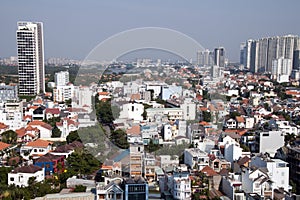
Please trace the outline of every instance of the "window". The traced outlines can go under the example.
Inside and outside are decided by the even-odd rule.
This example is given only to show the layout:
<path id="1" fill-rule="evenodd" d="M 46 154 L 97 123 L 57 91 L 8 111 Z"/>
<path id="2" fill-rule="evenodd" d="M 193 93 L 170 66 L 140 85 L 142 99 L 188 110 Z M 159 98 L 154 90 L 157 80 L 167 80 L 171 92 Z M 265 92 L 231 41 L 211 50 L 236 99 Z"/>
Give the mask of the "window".
<path id="1" fill-rule="evenodd" d="M 10 181 L 14 181 L 14 178 L 12 177 L 11 176 Z"/>

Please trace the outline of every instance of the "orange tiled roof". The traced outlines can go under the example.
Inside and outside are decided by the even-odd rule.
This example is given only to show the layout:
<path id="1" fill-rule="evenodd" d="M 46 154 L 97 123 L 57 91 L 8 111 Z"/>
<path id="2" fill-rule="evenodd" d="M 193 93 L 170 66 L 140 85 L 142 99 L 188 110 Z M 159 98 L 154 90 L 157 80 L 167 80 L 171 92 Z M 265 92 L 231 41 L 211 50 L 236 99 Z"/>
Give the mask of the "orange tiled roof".
<path id="1" fill-rule="evenodd" d="M 209 126 L 211 124 L 205 121 L 202 121 L 198 123 L 203 126 Z"/>
<path id="2" fill-rule="evenodd" d="M 141 95 L 138 93 L 136 94 L 132 94 L 131 96 L 131 100 L 140 100 L 141 99 Z"/>
<path id="3" fill-rule="evenodd" d="M 203 111 L 207 111 L 209 109 L 205 107 L 200 107 L 200 110 Z"/>
<path id="4" fill-rule="evenodd" d="M 31 115 L 27 115 L 23 117 L 23 121 L 24 120 L 28 118 L 31 120 L 32 120 L 32 116 Z"/>
<path id="5" fill-rule="evenodd" d="M 47 147 L 51 144 L 53 143 L 45 140 L 39 139 L 36 140 L 31 142 L 27 142 L 29 143 L 25 146 L 38 147 Z"/>
<path id="6" fill-rule="evenodd" d="M 212 167 L 206 166 L 200 171 L 206 174 L 208 176 L 214 176 L 219 174 L 211 168 Z"/>
<path id="7" fill-rule="evenodd" d="M 60 114 L 60 110 L 57 108 L 46 108 L 45 113 L 48 114 L 46 113 L 56 114 Z"/>
<path id="8" fill-rule="evenodd" d="M 98 92 L 99 95 L 105 95 L 103 96 L 109 95 L 109 92 Z"/>
<path id="9" fill-rule="evenodd" d="M 61 121 L 56 123 L 56 126 L 63 126 L 63 121 L 67 121 L 67 125 L 70 126 L 71 125 L 78 126 L 79 124 L 80 123 L 76 122 L 75 121 L 68 118 L 65 118 Z"/>
<path id="10" fill-rule="evenodd" d="M 236 116 L 236 119 L 238 123 L 245 123 L 245 121 L 244 117 L 240 116 Z"/>
<path id="11" fill-rule="evenodd" d="M 138 125 L 134 126 L 132 126 L 132 127 L 127 129 L 126 132 L 127 134 L 134 135 L 139 135 L 141 133 L 140 128 L 140 126 Z"/>
<path id="12" fill-rule="evenodd" d="M 1 122 L 0 123 L 0 129 L 7 129 L 9 126 Z"/>
<path id="13" fill-rule="evenodd" d="M 1 151 L 9 147 L 10 145 L 11 147 L 11 145 L 0 141 L 0 151 Z"/>
<path id="14" fill-rule="evenodd" d="M 31 122 L 27 125 L 32 126 L 40 126 L 45 128 L 49 130 L 52 130 L 54 128 L 52 126 L 42 121 L 35 120 Z"/>

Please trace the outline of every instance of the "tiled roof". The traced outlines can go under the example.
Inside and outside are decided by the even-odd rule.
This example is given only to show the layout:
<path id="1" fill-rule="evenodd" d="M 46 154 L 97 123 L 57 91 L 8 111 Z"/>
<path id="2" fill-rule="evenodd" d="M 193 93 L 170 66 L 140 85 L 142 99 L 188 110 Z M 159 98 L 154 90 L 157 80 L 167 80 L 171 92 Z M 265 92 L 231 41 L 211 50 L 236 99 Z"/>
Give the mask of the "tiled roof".
<path id="1" fill-rule="evenodd" d="M 52 144 L 53 143 L 45 140 L 39 139 L 36 140 L 31 142 L 27 142 L 29 143 L 25 146 L 38 147 L 47 147 L 47 146 Z"/>
<path id="2" fill-rule="evenodd" d="M 42 170 L 42 168 L 37 166 L 31 165 L 27 166 L 25 166 L 19 167 L 13 170 L 11 173 L 36 173 L 38 171 Z"/>
<path id="3" fill-rule="evenodd" d="M 99 95 L 105 95 L 105 96 L 110 94 L 108 93 L 110 92 L 98 92 Z"/>
<path id="4" fill-rule="evenodd" d="M 214 176 L 219 174 L 211 168 L 212 167 L 206 166 L 200 171 L 206 174 L 208 176 Z"/>
<path id="5" fill-rule="evenodd" d="M 246 163 L 250 161 L 250 158 L 247 156 L 245 156 L 238 161 L 238 165 L 240 165 L 240 166 L 245 164 Z"/>
<path id="6" fill-rule="evenodd" d="M 9 126 L 1 122 L 0 123 L 0 129 L 7 129 Z"/>
<path id="7" fill-rule="evenodd" d="M 240 116 L 236 116 L 236 121 L 240 123 L 245 123 L 245 121 L 244 117 Z"/>
<path id="8" fill-rule="evenodd" d="M 141 99 L 141 95 L 138 93 L 136 94 L 132 94 L 131 96 L 131 100 L 140 100 Z"/>
<path id="9" fill-rule="evenodd" d="M 0 141 L 0 151 L 1 151 L 9 147 L 10 145 L 11 147 L 11 145 Z"/>
<path id="10" fill-rule="evenodd" d="M 35 163 L 46 162 L 51 162 L 55 160 L 61 159 L 62 157 L 63 156 L 55 155 L 47 153 L 46 155 L 42 156 L 36 160 L 35 159 Z"/>
<path id="11" fill-rule="evenodd" d="M 33 121 L 28 124 L 30 126 L 40 126 L 49 130 L 52 130 L 54 128 L 52 126 L 44 122 L 36 120 Z"/>
<path id="12" fill-rule="evenodd" d="M 61 121 L 56 123 L 56 126 L 63 126 L 63 121 L 67 121 L 67 125 L 70 126 L 71 125 L 78 126 L 79 124 L 80 123 L 76 122 L 75 121 L 68 118 L 65 118 Z"/>
<path id="13" fill-rule="evenodd" d="M 50 113 L 54 115 L 60 114 L 60 110 L 57 108 L 47 108 L 45 111 L 46 115 L 48 113 Z"/>
<path id="14" fill-rule="evenodd" d="M 126 132 L 127 134 L 134 135 L 139 135 L 141 133 L 140 128 L 140 126 L 138 125 L 134 126 L 132 126 L 132 127 L 127 129 Z"/>
<path id="15" fill-rule="evenodd" d="M 31 115 L 27 115 L 23 117 L 23 120 L 29 119 L 32 120 L 32 116 Z"/>

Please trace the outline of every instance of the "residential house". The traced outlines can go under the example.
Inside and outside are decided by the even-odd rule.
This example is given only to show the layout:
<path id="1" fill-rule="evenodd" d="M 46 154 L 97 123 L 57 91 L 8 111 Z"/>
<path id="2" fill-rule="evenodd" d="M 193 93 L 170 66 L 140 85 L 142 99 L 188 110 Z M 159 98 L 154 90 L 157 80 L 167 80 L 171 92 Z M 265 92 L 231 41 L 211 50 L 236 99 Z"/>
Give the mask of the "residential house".
<path id="1" fill-rule="evenodd" d="M 269 177 L 266 169 L 265 168 L 261 168 L 253 169 L 247 167 L 243 167 L 242 172 L 241 179 L 243 184 L 242 187 L 245 193 L 255 193 L 264 198 L 274 199 L 273 198 L 273 182 Z"/>
<path id="2" fill-rule="evenodd" d="M 191 180 L 189 176 L 189 172 L 185 171 L 177 171 L 172 174 L 171 182 L 167 184 L 172 186 L 170 187 L 168 187 L 172 190 L 170 191 L 174 199 L 182 200 L 181 199 L 187 200 L 191 199 Z"/>
<path id="3" fill-rule="evenodd" d="M 219 190 L 219 189 L 221 182 L 222 178 L 221 175 L 220 175 L 214 170 L 210 167 L 209 166 L 205 166 L 201 171 L 203 173 L 207 176 L 208 180 L 208 182 L 209 190 L 213 189 L 218 190 Z"/>
<path id="4" fill-rule="evenodd" d="M 284 146 L 284 133 L 281 131 L 268 131 L 266 132 L 257 132 L 257 140 L 259 144 L 257 145 L 258 152 L 265 153 L 265 152 L 269 153 L 271 157 L 273 157 L 279 148 Z"/>
<path id="5" fill-rule="evenodd" d="M 45 176 L 51 176 L 55 173 L 62 173 L 64 169 L 64 156 L 52 155 L 54 154 L 47 153 L 46 155 L 42 156 L 35 160 L 34 161 L 34 165 L 37 166 L 44 168 Z"/>
<path id="6" fill-rule="evenodd" d="M 24 144 L 22 145 L 20 150 L 21 154 L 22 157 L 25 158 L 29 159 L 29 156 L 32 156 L 33 158 L 37 158 L 46 154 L 52 150 L 52 142 L 46 141 L 47 140 L 38 139 L 37 140 L 29 142 L 26 144 Z"/>
<path id="7" fill-rule="evenodd" d="M 36 183 L 37 182 L 40 182 L 44 180 L 45 176 L 44 175 L 44 168 L 32 165 L 28 165 L 30 166 L 25 166 L 19 167 L 13 170 L 9 173 L 8 174 L 8 185 L 13 185 L 21 187 L 26 187 L 29 185 L 28 182 L 30 178 L 35 178 Z"/>
<path id="8" fill-rule="evenodd" d="M 112 181 L 108 184 L 106 184 L 103 182 L 97 183 L 96 188 L 96 200 L 123 200 L 124 198 L 124 192 L 122 188 L 120 186 L 118 182 L 119 181 Z"/>
<path id="9" fill-rule="evenodd" d="M 234 200 L 243 200 L 244 198 L 244 193 L 242 189 L 242 183 L 243 182 L 239 181 L 238 175 L 230 174 L 228 175 L 230 176 L 224 176 L 222 177 L 221 186 L 221 190 L 228 198 Z"/>
<path id="10" fill-rule="evenodd" d="M 42 139 L 46 139 L 51 138 L 52 134 L 52 129 L 54 128 L 50 125 L 42 121 L 39 121 L 35 120 L 31 122 L 27 125 L 32 127 L 34 128 L 38 128 L 40 131 L 40 138 Z"/>
<path id="11" fill-rule="evenodd" d="M 289 184 L 289 168 L 288 163 L 279 159 L 271 159 L 266 155 L 261 154 L 252 158 L 251 159 L 250 167 L 262 168 L 266 168 L 268 176 L 269 176 L 273 183 L 273 188 L 282 188 L 286 191 L 288 191 L 292 188 Z"/>
<path id="12" fill-rule="evenodd" d="M 37 128 L 31 127 L 33 126 L 27 125 L 29 126 L 23 127 L 21 128 L 16 130 L 15 132 L 17 133 L 17 142 L 28 142 L 33 141 L 39 138 L 40 136 L 40 130 Z"/>
<path id="13" fill-rule="evenodd" d="M 45 113 L 45 118 L 48 120 L 54 117 L 59 117 L 60 115 L 60 109 L 58 108 L 46 108 Z"/>
<path id="14" fill-rule="evenodd" d="M 184 164 L 188 165 L 191 169 L 195 168 L 199 170 L 200 170 L 206 166 L 210 165 L 209 164 L 209 158 L 207 153 L 196 148 L 191 148 L 189 149 L 185 149 L 184 152 Z"/>

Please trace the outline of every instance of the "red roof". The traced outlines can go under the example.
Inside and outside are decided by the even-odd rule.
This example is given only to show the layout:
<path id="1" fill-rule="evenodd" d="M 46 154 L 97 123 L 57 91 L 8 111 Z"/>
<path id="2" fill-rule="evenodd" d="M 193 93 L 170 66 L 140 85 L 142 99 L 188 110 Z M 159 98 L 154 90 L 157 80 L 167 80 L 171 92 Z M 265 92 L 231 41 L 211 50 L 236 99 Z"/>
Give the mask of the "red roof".
<path id="1" fill-rule="evenodd" d="M 67 125 L 70 126 L 71 125 L 78 126 L 79 124 L 80 123 L 76 122 L 75 121 L 68 118 L 65 118 L 61 121 L 56 123 L 56 126 L 63 126 L 63 121 L 67 121 Z"/>
<path id="2" fill-rule="evenodd" d="M 236 116 L 236 121 L 239 123 L 245 123 L 245 121 L 244 117 L 240 116 Z"/>
<path id="3" fill-rule="evenodd" d="M 0 123 L 0 129 L 7 129 L 9 126 L 1 122 Z"/>
<path id="4" fill-rule="evenodd" d="M 127 129 L 126 132 L 127 134 L 134 135 L 139 135 L 141 133 L 140 128 L 140 126 L 138 125 L 134 126 L 132 126 L 132 127 Z"/>
<path id="5" fill-rule="evenodd" d="M 45 111 L 46 115 L 48 113 L 50 113 L 54 115 L 60 114 L 60 110 L 57 108 L 47 108 Z"/>
<path id="6" fill-rule="evenodd" d="M 103 96 L 109 95 L 109 92 L 98 92 L 99 95 L 105 95 Z"/>
<path id="7" fill-rule="evenodd" d="M 32 126 L 40 126 L 49 130 L 52 130 L 53 128 L 51 125 L 46 123 L 42 121 L 35 120 L 31 122 L 27 125 Z"/>
<path id="8" fill-rule="evenodd" d="M 9 147 L 11 145 L 0 141 L 0 151 L 1 151 Z"/>
<path id="9" fill-rule="evenodd" d="M 32 116 L 31 115 L 27 115 L 23 117 L 23 120 L 29 119 L 32 120 Z"/>
<path id="10" fill-rule="evenodd" d="M 38 147 L 47 147 L 53 143 L 45 140 L 39 139 L 36 140 L 31 142 L 27 142 L 29 143 L 25 146 Z"/>
<path id="11" fill-rule="evenodd" d="M 219 174 L 211 168 L 212 167 L 206 166 L 200 171 L 206 174 L 208 176 L 214 176 Z"/>

